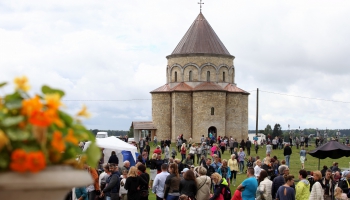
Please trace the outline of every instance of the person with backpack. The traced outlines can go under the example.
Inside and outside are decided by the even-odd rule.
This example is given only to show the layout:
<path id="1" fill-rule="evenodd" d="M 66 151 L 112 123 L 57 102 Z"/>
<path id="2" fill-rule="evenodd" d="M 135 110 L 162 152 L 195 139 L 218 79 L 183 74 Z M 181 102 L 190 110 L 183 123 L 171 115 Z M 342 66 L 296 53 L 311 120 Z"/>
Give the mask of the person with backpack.
<path id="1" fill-rule="evenodd" d="M 222 178 L 219 173 L 216 172 L 211 175 L 211 178 L 214 185 L 214 193 L 212 197 L 208 200 L 222 200 L 220 199 L 227 200 L 231 200 L 231 192 L 227 182 L 226 179 Z"/>
<path id="2" fill-rule="evenodd" d="M 258 182 L 254 175 L 254 168 L 248 168 L 247 171 L 247 176 L 248 178 L 243 181 L 237 188 L 237 190 L 241 190 L 242 192 L 242 199 L 247 200 L 255 200 L 255 195 L 257 190 L 258 184 Z"/>
<path id="3" fill-rule="evenodd" d="M 211 178 L 207 176 L 207 171 L 205 167 L 200 166 L 199 168 L 198 166 L 198 172 L 200 176 L 196 178 L 197 186 L 197 190 L 196 199 L 199 200 L 209 200 L 210 196 L 211 180 Z"/>

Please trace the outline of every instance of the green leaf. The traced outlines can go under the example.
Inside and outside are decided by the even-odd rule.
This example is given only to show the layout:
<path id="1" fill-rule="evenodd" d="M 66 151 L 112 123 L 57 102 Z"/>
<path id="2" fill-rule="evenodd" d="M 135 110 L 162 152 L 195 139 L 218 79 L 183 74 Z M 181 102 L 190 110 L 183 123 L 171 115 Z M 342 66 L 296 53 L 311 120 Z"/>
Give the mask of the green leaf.
<path id="1" fill-rule="evenodd" d="M 58 111 L 59 117 L 64 121 L 67 126 L 71 126 L 73 122 L 73 118 L 68 114 L 62 111 Z"/>
<path id="2" fill-rule="evenodd" d="M 2 152 L 0 155 L 0 169 L 7 169 L 10 161 L 10 156 L 8 152 Z"/>
<path id="3" fill-rule="evenodd" d="M 31 136 L 30 132 L 25 131 L 21 130 L 16 130 L 10 129 L 6 131 L 7 135 L 10 139 L 10 140 L 15 141 L 21 141 L 28 140 Z"/>
<path id="4" fill-rule="evenodd" d="M 12 110 L 13 109 L 18 109 L 22 107 L 22 100 L 18 99 L 19 100 L 14 100 L 6 102 L 5 105 L 8 109 Z"/>
<path id="5" fill-rule="evenodd" d="M 0 88 L 6 85 L 7 83 L 8 82 L 4 82 L 0 83 Z"/>
<path id="6" fill-rule="evenodd" d="M 64 91 L 57 89 L 50 88 L 49 86 L 45 85 L 42 87 L 42 92 L 45 94 L 52 94 L 57 93 L 61 96 L 59 97 L 63 97 L 65 95 Z"/>
<path id="7" fill-rule="evenodd" d="M 95 142 L 91 142 L 90 146 L 88 148 L 85 152 L 87 156 L 87 161 L 86 161 L 89 166 L 96 166 L 101 156 L 101 152 L 99 146 L 98 148 Z"/>
<path id="8" fill-rule="evenodd" d="M 5 97 L 5 101 L 8 102 L 8 101 L 21 100 L 23 99 L 20 94 L 20 93 L 16 91 L 17 92 L 15 92 L 12 94 L 6 95 Z"/>
<path id="9" fill-rule="evenodd" d="M 9 127 L 20 123 L 20 122 L 24 120 L 24 116 L 15 116 L 11 117 L 6 117 L 2 120 L 1 124 L 5 127 Z"/>

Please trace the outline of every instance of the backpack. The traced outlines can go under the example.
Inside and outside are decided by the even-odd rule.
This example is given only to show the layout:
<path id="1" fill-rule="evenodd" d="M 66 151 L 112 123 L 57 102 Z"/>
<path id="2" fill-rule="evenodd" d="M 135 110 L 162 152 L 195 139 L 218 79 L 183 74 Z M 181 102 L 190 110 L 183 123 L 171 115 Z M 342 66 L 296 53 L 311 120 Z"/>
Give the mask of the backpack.
<path id="1" fill-rule="evenodd" d="M 232 194 L 231 196 L 231 191 L 229 187 L 225 185 L 221 185 L 223 186 L 222 189 L 221 194 L 222 192 L 224 200 L 231 200 Z"/>

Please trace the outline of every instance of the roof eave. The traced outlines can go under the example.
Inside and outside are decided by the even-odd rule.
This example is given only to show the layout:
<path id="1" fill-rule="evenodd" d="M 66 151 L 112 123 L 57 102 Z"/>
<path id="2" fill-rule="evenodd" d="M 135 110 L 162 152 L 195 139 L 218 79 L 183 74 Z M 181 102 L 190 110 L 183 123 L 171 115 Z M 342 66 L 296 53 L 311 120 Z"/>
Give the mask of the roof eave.
<path id="1" fill-rule="evenodd" d="M 221 54 L 205 53 L 186 53 L 184 54 L 173 54 L 166 56 L 167 59 L 179 57 L 197 56 L 206 56 L 219 57 L 230 58 L 234 59 L 236 57 L 232 55 Z"/>

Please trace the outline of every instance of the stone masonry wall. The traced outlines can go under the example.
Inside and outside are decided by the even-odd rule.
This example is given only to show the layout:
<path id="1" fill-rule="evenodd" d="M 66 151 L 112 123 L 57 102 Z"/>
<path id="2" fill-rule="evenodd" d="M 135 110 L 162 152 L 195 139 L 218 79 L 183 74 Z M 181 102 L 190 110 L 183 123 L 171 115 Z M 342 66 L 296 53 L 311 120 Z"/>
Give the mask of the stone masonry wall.
<path id="1" fill-rule="evenodd" d="M 192 119 L 191 112 L 192 108 L 191 99 L 192 99 L 191 92 L 173 92 L 172 96 L 172 100 L 173 104 L 172 105 L 173 109 L 172 128 L 172 132 L 171 137 L 172 141 L 175 141 L 177 137 L 182 133 L 187 140 L 191 135 L 191 117 Z"/>
<path id="2" fill-rule="evenodd" d="M 198 70 L 195 66 L 189 66 L 185 68 L 184 71 L 184 79 L 185 83 L 187 81 L 189 81 L 189 72 L 192 71 L 192 81 L 199 81 Z"/>
<path id="3" fill-rule="evenodd" d="M 241 131 L 244 139 L 248 138 L 248 121 L 249 123 L 248 116 L 248 102 L 249 96 L 247 95 L 242 95 L 241 102 L 240 106 L 242 111 L 241 112 L 242 119 L 241 126 Z"/>
<path id="4" fill-rule="evenodd" d="M 211 72 L 210 73 L 210 81 L 213 82 L 217 82 L 216 69 L 212 66 L 205 66 L 202 68 L 200 81 L 207 81 L 207 71 Z"/>
<path id="5" fill-rule="evenodd" d="M 181 82 L 183 81 L 182 76 L 182 69 L 181 71 L 180 67 L 174 67 L 171 71 L 171 82 Z M 177 80 L 175 80 L 175 72 L 177 72 Z"/>
<path id="6" fill-rule="evenodd" d="M 230 80 L 229 72 L 227 68 L 225 67 L 221 67 L 218 74 L 218 82 L 230 82 L 232 79 L 232 77 Z M 224 80 L 223 72 L 225 72 L 225 81 Z"/>
<path id="7" fill-rule="evenodd" d="M 184 56 L 180 57 L 168 58 L 168 67 L 172 67 L 175 63 L 183 67 L 187 64 L 193 63 L 199 67 L 201 67 L 200 74 L 197 77 L 197 74 L 193 72 L 193 76 L 198 78 L 193 78 L 193 81 L 207 81 L 207 71 L 210 70 L 210 80 L 216 82 L 223 78 L 217 77 L 216 70 L 222 65 L 226 65 L 230 69 L 233 65 L 233 58 L 222 57 L 216 56 Z M 177 70 L 177 82 L 188 81 L 188 72 L 193 69 L 193 71 L 198 73 L 198 69 L 193 66 L 186 67 L 185 70 L 181 71 L 180 67 L 174 66 L 170 73 L 170 78 L 166 79 L 171 82 L 175 82 L 174 73 Z M 226 73 L 227 78 L 225 82 L 233 83 L 232 79 L 233 81 L 232 74 Z M 202 67 L 206 63 L 210 63 L 215 66 L 206 66 Z M 218 75 L 222 77 L 222 69 L 224 68 L 220 68 L 221 74 Z M 180 78 L 179 80 L 180 73 L 185 79 Z"/>
<path id="8" fill-rule="evenodd" d="M 171 100 L 170 93 L 153 93 L 152 96 L 152 118 L 153 122 L 157 129 L 156 132 L 157 137 L 159 141 L 163 139 L 166 139 L 170 137 L 171 130 L 170 132 L 171 123 L 170 119 L 171 113 Z"/>
<path id="9" fill-rule="evenodd" d="M 217 135 L 221 135 L 221 136 L 225 135 L 225 125 L 226 103 L 225 105 L 226 99 L 226 92 L 219 92 L 210 91 L 206 92 L 193 92 L 193 132 L 192 137 L 195 142 L 200 142 L 201 135 L 208 136 L 208 127 L 215 126 L 217 130 Z M 211 108 L 214 107 L 214 115 L 211 115 Z"/>
<path id="10" fill-rule="evenodd" d="M 217 66 L 224 64 L 230 67 L 233 65 L 233 59 L 231 58 L 222 57 L 212 56 L 184 56 L 182 57 L 176 57 L 168 59 L 168 66 L 173 66 L 174 64 L 178 64 L 182 66 L 183 66 L 188 63 L 194 63 L 198 65 L 199 67 L 206 63 L 211 63 Z"/>
<path id="11" fill-rule="evenodd" d="M 227 94 L 226 103 L 226 135 L 231 136 L 239 141 L 242 139 L 242 132 L 241 134 L 242 126 L 242 110 L 240 106 L 242 100 L 242 96 L 241 94 L 233 93 L 229 93 Z"/>

